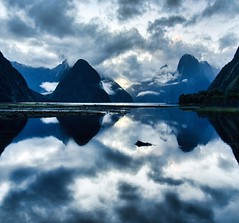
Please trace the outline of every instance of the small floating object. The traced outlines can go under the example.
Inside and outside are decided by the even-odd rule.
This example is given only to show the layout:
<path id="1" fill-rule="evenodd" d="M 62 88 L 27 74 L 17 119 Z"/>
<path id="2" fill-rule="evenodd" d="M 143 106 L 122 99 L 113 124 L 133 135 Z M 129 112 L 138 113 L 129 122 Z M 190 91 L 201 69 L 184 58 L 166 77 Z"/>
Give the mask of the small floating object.
<path id="1" fill-rule="evenodd" d="M 147 142 L 143 142 L 138 140 L 135 144 L 137 147 L 149 146 L 153 146 L 153 144 Z"/>

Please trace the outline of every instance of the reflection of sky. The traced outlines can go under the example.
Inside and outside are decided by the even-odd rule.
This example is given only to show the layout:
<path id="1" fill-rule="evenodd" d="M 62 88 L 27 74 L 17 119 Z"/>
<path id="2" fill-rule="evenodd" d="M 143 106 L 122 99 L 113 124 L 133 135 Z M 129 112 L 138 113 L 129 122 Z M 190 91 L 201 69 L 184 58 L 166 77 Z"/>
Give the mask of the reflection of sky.
<path id="1" fill-rule="evenodd" d="M 239 183 L 238 165 L 229 146 L 217 137 L 205 143 L 205 145 L 199 144 L 192 152 L 184 153 L 178 147 L 176 125 L 171 125 L 159 118 L 152 121 L 149 115 L 147 123 L 135 117 L 132 113 L 121 118 L 113 125 L 104 128 L 88 143 L 84 146 L 78 146 L 74 140 L 70 140 L 65 144 L 59 139 L 53 136 L 26 138 L 20 141 L 16 141 L 7 147 L 0 158 L 0 218 L 7 222 L 158 222 L 236 222 L 239 216 L 237 209 L 239 204 L 239 191 L 238 187 Z M 153 146 L 139 148 L 134 145 L 137 140 L 153 143 Z M 105 117 L 105 125 L 110 122 L 110 117 Z"/>

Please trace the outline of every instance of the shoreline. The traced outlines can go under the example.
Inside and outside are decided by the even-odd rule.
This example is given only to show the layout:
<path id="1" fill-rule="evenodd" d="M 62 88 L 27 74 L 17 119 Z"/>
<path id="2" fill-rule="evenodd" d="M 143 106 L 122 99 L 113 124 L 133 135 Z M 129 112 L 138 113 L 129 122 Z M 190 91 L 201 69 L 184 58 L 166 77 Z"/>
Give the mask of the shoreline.
<path id="1" fill-rule="evenodd" d="M 0 103 L 0 118 L 14 118 L 47 117 L 64 116 L 79 115 L 95 115 L 97 114 L 101 115 L 109 113 L 123 114 L 127 114 L 130 110 L 135 108 L 139 109 L 156 108 L 154 109 L 171 108 L 178 108 L 184 111 L 192 112 L 205 113 L 239 113 L 239 107 L 208 106 L 190 105 L 171 104 L 161 103 L 72 103 L 50 102 L 19 102 L 17 103 Z"/>

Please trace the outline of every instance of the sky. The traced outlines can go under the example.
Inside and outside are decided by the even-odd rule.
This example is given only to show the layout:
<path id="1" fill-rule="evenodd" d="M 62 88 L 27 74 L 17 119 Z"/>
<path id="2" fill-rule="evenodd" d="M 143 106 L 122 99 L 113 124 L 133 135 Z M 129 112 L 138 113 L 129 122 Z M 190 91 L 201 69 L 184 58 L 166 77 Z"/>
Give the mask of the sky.
<path id="1" fill-rule="evenodd" d="M 0 51 L 10 60 L 36 67 L 54 67 L 66 59 L 72 65 L 81 58 L 86 60 L 102 75 L 111 77 L 125 87 L 154 76 L 159 73 L 161 67 L 167 64 L 169 69 L 175 72 L 180 57 L 186 53 L 192 54 L 199 60 L 206 60 L 212 65 L 218 68 L 222 67 L 231 60 L 239 44 L 239 0 L 130 0 L 20 0 L 0 0 Z"/>

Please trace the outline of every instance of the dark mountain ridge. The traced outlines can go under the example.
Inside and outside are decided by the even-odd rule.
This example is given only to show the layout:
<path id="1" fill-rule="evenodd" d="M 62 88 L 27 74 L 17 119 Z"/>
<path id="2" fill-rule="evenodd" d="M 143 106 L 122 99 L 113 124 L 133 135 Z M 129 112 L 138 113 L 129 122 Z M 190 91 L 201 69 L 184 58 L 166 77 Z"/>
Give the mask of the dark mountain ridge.
<path id="1" fill-rule="evenodd" d="M 37 97 L 41 98 L 41 96 L 31 90 L 28 86 L 25 80 L 22 76 L 11 64 L 3 55 L 0 51 L 0 102 L 28 102 L 35 101 Z"/>
<path id="2" fill-rule="evenodd" d="M 234 91 L 239 91 L 239 46 L 232 60 L 227 64 L 223 67 L 215 79 L 211 84 L 208 89 L 208 90 L 217 89 L 225 92 Z"/>

